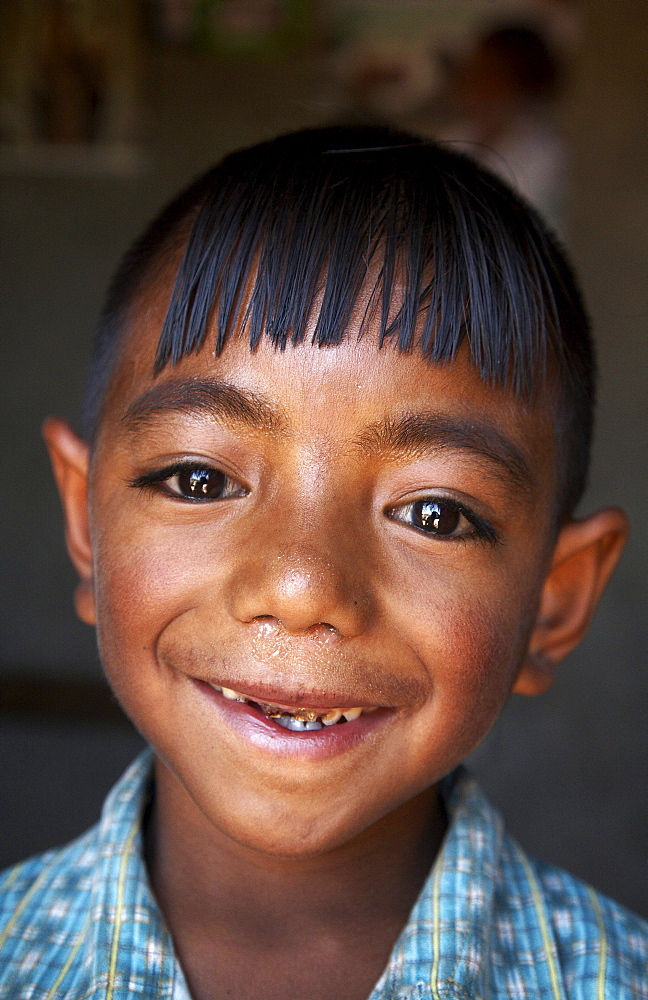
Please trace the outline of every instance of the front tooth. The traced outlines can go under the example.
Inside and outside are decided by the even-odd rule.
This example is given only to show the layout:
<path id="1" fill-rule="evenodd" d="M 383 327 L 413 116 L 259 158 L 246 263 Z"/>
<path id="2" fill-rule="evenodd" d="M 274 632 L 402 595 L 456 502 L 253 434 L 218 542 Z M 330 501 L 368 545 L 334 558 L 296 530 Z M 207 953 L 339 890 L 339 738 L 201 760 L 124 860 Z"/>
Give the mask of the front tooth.
<path id="1" fill-rule="evenodd" d="M 359 718 L 362 713 L 362 708 L 352 708 L 343 711 L 342 713 L 347 722 L 352 722 Z"/>
<path id="2" fill-rule="evenodd" d="M 319 717 L 317 711 L 299 708 L 294 713 L 290 713 L 297 719 L 304 722 L 316 722 Z"/>
<path id="3" fill-rule="evenodd" d="M 240 702 L 245 702 L 246 699 L 235 691 L 224 687 L 220 689 L 222 694 L 227 700 L 232 700 Z"/>
<path id="4" fill-rule="evenodd" d="M 328 711 L 320 717 L 322 722 L 325 726 L 329 726 L 333 725 L 339 721 L 342 716 L 342 712 L 337 709 L 333 709 Z"/>

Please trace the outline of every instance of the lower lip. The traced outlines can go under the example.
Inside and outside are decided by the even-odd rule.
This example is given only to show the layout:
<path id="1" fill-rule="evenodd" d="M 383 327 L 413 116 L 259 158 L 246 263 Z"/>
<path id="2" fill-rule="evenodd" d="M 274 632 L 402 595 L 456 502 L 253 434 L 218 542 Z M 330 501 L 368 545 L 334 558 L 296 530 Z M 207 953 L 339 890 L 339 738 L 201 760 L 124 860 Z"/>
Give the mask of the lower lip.
<path id="1" fill-rule="evenodd" d="M 339 723 L 318 730 L 300 731 L 288 730 L 247 703 L 227 699 L 208 684 L 192 678 L 194 684 L 240 736 L 256 746 L 276 754 L 321 760 L 341 754 L 373 738 L 381 728 L 394 718 L 395 712 L 391 709 L 377 709 L 369 713 L 364 713 L 357 719 L 351 722 Z"/>

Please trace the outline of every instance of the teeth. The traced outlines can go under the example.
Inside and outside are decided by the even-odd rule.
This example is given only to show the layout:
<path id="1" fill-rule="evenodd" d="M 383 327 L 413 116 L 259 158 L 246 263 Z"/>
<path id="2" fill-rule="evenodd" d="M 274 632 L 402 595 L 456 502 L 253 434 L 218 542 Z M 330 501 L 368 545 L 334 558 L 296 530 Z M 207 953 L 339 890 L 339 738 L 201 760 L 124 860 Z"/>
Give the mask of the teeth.
<path id="1" fill-rule="evenodd" d="M 300 721 L 307 722 L 317 722 L 319 717 L 317 711 L 299 708 L 293 713 L 294 717 Z"/>
<path id="2" fill-rule="evenodd" d="M 298 732 L 319 730 L 323 728 L 322 722 L 314 721 L 308 721 L 299 719 L 287 714 L 283 714 L 274 720 L 281 726 L 289 730 Z"/>
<path id="3" fill-rule="evenodd" d="M 226 699 L 241 702 L 245 702 L 246 698 L 235 691 L 224 687 L 219 689 L 222 694 Z"/>
<path id="4" fill-rule="evenodd" d="M 289 713 L 272 704 L 267 703 L 255 702 L 234 690 L 214 684 L 209 685 L 223 695 L 226 699 L 243 703 L 250 702 L 255 705 L 267 716 L 285 728 L 294 731 L 313 731 L 337 724 L 343 717 L 346 722 L 351 722 L 357 720 L 361 714 L 375 711 L 377 706 L 343 709 L 330 709 L 322 713 L 306 708 L 297 708 L 293 713 Z"/>
<path id="5" fill-rule="evenodd" d="M 337 709 L 333 709 L 328 711 L 323 715 L 321 717 L 321 721 L 325 726 L 329 726 L 333 725 L 339 721 L 342 716 L 342 712 Z"/>

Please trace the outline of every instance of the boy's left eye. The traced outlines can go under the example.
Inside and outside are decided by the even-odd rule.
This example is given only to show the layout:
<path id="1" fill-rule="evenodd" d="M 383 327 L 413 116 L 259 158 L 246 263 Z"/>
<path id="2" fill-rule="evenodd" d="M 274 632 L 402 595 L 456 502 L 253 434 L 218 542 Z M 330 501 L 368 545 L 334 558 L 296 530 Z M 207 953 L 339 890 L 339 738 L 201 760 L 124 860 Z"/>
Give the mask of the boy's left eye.
<path id="1" fill-rule="evenodd" d="M 388 511 L 388 516 L 432 537 L 456 539 L 474 536 L 492 541 L 496 541 L 496 533 L 487 523 L 455 501 L 437 498 L 426 498 L 395 507 Z"/>
<path id="2" fill-rule="evenodd" d="M 216 467 L 191 463 L 180 463 L 139 476 L 129 484 L 138 489 L 150 489 L 168 493 L 180 499 L 196 502 L 206 502 L 227 499 L 248 494 L 245 487 Z"/>

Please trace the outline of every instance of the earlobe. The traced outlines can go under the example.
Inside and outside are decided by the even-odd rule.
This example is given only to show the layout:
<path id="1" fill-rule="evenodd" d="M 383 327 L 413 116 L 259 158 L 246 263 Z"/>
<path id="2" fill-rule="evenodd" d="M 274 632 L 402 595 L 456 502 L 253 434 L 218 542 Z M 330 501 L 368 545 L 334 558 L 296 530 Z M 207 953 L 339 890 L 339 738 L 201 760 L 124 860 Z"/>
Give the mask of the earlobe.
<path id="1" fill-rule="evenodd" d="M 43 424 L 43 436 L 48 449 L 53 470 L 64 512 L 66 541 L 69 554 L 80 578 L 75 595 L 75 604 L 78 616 L 88 624 L 95 624 L 95 610 L 93 590 L 93 564 L 88 513 L 88 481 L 89 447 L 75 432 L 67 422 L 58 418 L 50 418 Z"/>
<path id="2" fill-rule="evenodd" d="M 601 595 L 622 553 L 628 534 L 628 522 L 625 514 L 619 508 L 607 508 L 587 518 L 568 522 L 560 532 L 554 551 L 551 565 L 542 590 L 536 622 L 529 644 L 529 651 L 513 688 L 514 693 L 529 695 L 540 694 L 552 685 L 557 665 L 578 645 L 587 630 Z"/>

